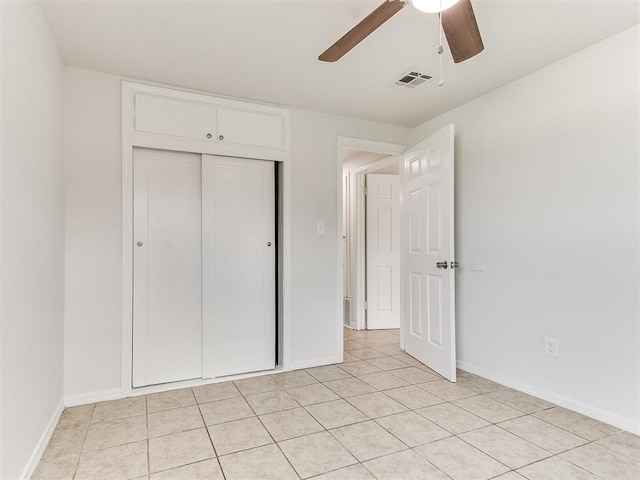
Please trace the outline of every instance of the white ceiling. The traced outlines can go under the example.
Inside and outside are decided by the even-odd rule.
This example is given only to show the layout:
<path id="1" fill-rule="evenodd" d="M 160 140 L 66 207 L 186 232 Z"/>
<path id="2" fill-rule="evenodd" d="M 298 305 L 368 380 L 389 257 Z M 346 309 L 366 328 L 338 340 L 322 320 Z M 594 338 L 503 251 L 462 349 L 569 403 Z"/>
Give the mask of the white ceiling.
<path id="1" fill-rule="evenodd" d="M 338 0 L 126 1 L 44 0 L 43 8 L 66 65 L 89 69 L 223 95 L 321 111 L 412 127 L 640 22 L 640 2 L 634 0 L 472 0 L 485 48 L 484 52 L 461 64 L 454 64 L 446 46 L 443 57 L 444 87 L 439 87 L 433 82 L 413 90 L 391 86 L 392 81 L 409 68 L 438 76 L 438 17 L 406 7 L 335 64 L 317 61 L 317 56 L 382 2 L 378 0 L 342 1 Z"/>

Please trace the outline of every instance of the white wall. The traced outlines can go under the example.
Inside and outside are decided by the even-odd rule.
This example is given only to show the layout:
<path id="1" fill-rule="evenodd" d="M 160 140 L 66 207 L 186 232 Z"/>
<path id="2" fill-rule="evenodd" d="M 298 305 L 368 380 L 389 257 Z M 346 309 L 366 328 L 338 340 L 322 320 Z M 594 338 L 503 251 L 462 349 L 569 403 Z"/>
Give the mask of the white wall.
<path id="1" fill-rule="evenodd" d="M 121 228 L 122 224 L 121 133 L 121 81 L 119 77 L 70 68 L 66 68 L 64 76 L 64 120 L 66 239 L 65 326 L 65 397 L 88 394 L 103 395 L 120 391 L 121 341 Z"/>
<path id="2" fill-rule="evenodd" d="M 456 257 L 462 265 L 457 274 L 457 303 L 458 358 L 469 368 L 544 395 L 572 407 L 639 431 L 640 427 L 639 232 L 639 103 L 638 26 L 462 106 L 413 130 L 413 144 L 451 121 L 456 127 Z M 543 335 L 555 336 L 560 342 L 560 359 L 543 355 Z M 483 257 L 487 263 L 485 272 L 470 271 L 472 257 Z"/>
<path id="3" fill-rule="evenodd" d="M 316 358 L 326 358 L 339 355 L 342 345 L 335 341 L 336 299 L 342 297 L 342 292 L 338 290 L 337 278 L 342 276 L 342 269 L 338 265 L 338 247 L 337 228 L 343 219 L 337 215 L 338 178 L 342 173 L 337 171 L 337 136 L 343 136 L 399 144 L 407 144 L 409 129 L 302 110 L 294 109 L 292 117 L 292 269 L 292 360 L 299 363 Z M 316 235 L 315 229 L 316 220 L 326 220 L 326 235 Z M 331 345 L 333 351 L 327 349 Z"/>
<path id="4" fill-rule="evenodd" d="M 40 452 L 38 448 L 52 421 L 56 421 L 61 409 L 63 380 L 64 258 L 64 219 L 62 133 L 62 63 L 39 5 L 34 2 L 1 2 L 1 116 L 1 236 L 1 359 L 2 456 L 0 477 L 4 479 L 20 478 L 34 466 Z"/>
<path id="5" fill-rule="evenodd" d="M 65 396 L 77 401 L 87 397 L 112 394 L 120 389 L 121 330 L 121 146 L 120 77 L 67 67 L 64 74 L 67 245 L 66 268 Z M 291 294 L 292 342 L 291 361 L 298 365 L 314 360 L 338 356 L 339 347 L 336 336 L 336 312 L 338 267 L 337 250 L 337 135 L 406 144 L 409 137 L 409 129 L 295 109 L 292 113 L 292 260 Z M 315 220 L 326 221 L 326 235 L 318 236 L 315 232 Z"/>

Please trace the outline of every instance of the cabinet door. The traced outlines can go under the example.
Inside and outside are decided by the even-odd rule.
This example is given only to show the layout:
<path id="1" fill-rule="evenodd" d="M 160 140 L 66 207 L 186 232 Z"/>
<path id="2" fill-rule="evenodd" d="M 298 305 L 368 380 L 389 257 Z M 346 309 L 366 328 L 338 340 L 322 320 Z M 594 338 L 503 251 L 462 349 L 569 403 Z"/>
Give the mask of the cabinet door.
<path id="1" fill-rule="evenodd" d="M 206 140 L 212 137 L 215 130 L 215 108 L 210 105 L 182 100 L 173 99 L 160 96 L 144 94 L 137 94 L 135 98 L 135 131 L 199 140 Z"/>
<path id="2" fill-rule="evenodd" d="M 230 108 L 217 107 L 218 140 L 223 143 L 227 143 L 243 145 L 281 149 L 283 148 L 283 119 L 281 115 Z"/>

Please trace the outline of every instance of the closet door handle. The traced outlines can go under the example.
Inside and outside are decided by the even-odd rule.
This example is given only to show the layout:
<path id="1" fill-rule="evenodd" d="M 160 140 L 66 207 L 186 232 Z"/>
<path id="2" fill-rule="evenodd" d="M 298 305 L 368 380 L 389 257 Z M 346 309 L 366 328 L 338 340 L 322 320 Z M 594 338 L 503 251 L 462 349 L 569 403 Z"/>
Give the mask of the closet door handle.
<path id="1" fill-rule="evenodd" d="M 269 241 L 268 243 L 267 241 L 267 246 L 269 246 L 269 248 L 272 244 L 273 243 Z"/>
<path id="2" fill-rule="evenodd" d="M 206 137 L 209 139 L 213 138 L 212 137 L 212 134 L 211 133 L 207 133 Z"/>

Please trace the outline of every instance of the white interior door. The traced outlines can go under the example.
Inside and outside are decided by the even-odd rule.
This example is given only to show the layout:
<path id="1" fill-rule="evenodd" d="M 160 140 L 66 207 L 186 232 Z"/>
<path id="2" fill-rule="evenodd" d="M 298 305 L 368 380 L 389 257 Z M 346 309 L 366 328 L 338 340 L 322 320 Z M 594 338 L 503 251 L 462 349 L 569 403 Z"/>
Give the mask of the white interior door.
<path id="1" fill-rule="evenodd" d="M 455 319 L 455 285 L 454 270 L 450 268 L 454 259 L 454 126 L 449 125 L 405 153 L 402 172 L 403 178 L 403 192 L 401 208 L 402 227 L 402 291 L 403 345 L 407 352 L 452 382 L 456 380 Z"/>
<path id="2" fill-rule="evenodd" d="M 133 338 L 133 387 L 197 378 L 202 376 L 201 265 L 201 157 L 197 154 L 135 148 L 133 157 L 134 209 Z"/>
<path id="3" fill-rule="evenodd" d="M 215 377 L 275 368 L 276 341 L 275 336 L 276 263 L 275 202 L 274 162 L 203 155 L 202 160 L 203 265 L 203 307 L 205 354 L 204 377 Z"/>
<path id="4" fill-rule="evenodd" d="M 367 309 L 367 329 L 379 329 L 400 328 L 400 244 L 399 175 L 381 174 L 367 174 L 366 179 L 366 287 Z"/>

